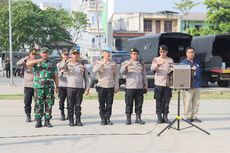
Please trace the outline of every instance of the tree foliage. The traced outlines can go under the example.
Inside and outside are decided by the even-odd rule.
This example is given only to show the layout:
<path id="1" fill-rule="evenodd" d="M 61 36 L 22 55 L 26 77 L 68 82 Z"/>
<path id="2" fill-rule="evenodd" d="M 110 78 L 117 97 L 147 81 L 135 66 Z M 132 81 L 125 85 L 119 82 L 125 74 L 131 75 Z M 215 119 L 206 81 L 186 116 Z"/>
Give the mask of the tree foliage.
<path id="1" fill-rule="evenodd" d="M 85 14 L 81 13 L 76 14 L 76 13 L 71 14 L 63 9 L 58 9 L 50 8 L 45 10 L 41 10 L 38 6 L 31 2 L 31 0 L 16 0 L 12 2 L 12 33 L 13 49 L 16 50 L 21 49 L 25 49 L 25 46 L 32 46 L 35 44 L 45 45 L 55 41 L 66 40 L 71 41 L 72 38 L 69 29 L 76 29 L 79 33 L 84 30 L 88 26 L 88 22 L 84 22 L 87 20 Z M 9 48 L 9 21 L 8 3 L 0 5 L 0 48 L 5 49 Z"/>
<path id="2" fill-rule="evenodd" d="M 175 7 L 173 8 L 175 8 L 181 12 L 182 14 L 186 14 L 189 13 L 192 8 L 200 4 L 200 2 L 195 3 L 193 0 L 181 0 L 181 2 L 175 3 L 177 2 L 174 3 Z"/>
<path id="3" fill-rule="evenodd" d="M 72 26 L 71 24 L 72 30 L 71 28 L 72 34 L 72 38 L 74 43 L 76 43 L 79 38 L 81 33 L 85 31 L 86 29 L 90 24 L 88 18 L 87 20 L 87 15 L 82 12 L 76 11 L 78 12 L 73 11 L 71 16 L 72 18 Z"/>
<path id="4" fill-rule="evenodd" d="M 208 11 L 207 16 L 207 23 L 209 23 L 211 25 L 210 28 L 212 30 L 216 33 L 219 33 L 230 32 L 230 1 L 228 0 L 205 0 L 205 2 L 204 2 L 207 6 Z"/>
<path id="5" fill-rule="evenodd" d="M 211 34 L 215 34 L 214 33 L 211 29 L 207 28 L 199 28 L 201 29 L 194 28 L 190 28 L 186 30 L 186 34 L 187 33 L 193 36 L 199 36 Z"/>

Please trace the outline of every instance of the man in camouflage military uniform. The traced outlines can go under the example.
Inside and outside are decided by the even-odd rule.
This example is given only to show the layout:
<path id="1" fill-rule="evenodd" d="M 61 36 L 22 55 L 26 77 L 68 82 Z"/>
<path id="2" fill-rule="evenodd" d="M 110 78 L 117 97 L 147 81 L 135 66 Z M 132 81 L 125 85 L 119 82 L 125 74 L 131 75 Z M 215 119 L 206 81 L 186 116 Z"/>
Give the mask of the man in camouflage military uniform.
<path id="1" fill-rule="evenodd" d="M 132 48 L 130 53 L 131 59 L 124 62 L 122 64 L 120 71 L 123 75 L 126 75 L 126 87 L 125 91 L 126 91 L 125 97 L 126 107 L 126 111 L 127 119 L 126 124 L 129 125 L 131 124 L 131 115 L 133 111 L 133 101 L 135 101 L 135 107 L 136 119 L 135 123 L 141 124 L 145 124 L 145 122 L 141 120 L 142 107 L 144 98 L 143 94 L 148 91 L 147 90 L 148 85 L 147 82 L 146 73 L 145 68 L 143 63 L 139 61 L 138 56 L 139 52 L 136 48 Z"/>
<path id="2" fill-rule="evenodd" d="M 44 126 L 51 127 L 52 127 L 50 120 L 52 109 L 52 107 L 54 103 L 54 81 L 55 83 L 55 89 L 57 93 L 58 91 L 58 81 L 57 68 L 53 60 L 50 59 L 48 55 L 48 48 L 44 47 L 43 46 L 40 53 L 41 59 L 39 59 L 27 62 L 27 66 L 32 67 L 33 67 L 34 75 L 34 86 L 35 108 L 35 117 L 37 121 L 36 125 L 34 126 L 37 128 L 42 127 L 42 125 L 41 120 L 44 115 L 45 118 L 45 122 Z"/>
<path id="3" fill-rule="evenodd" d="M 66 63 L 68 59 L 69 54 L 67 50 L 63 50 L 61 56 L 62 56 L 62 60 L 61 61 L 57 63 L 58 72 L 59 82 L 59 108 L 61 112 L 61 116 L 60 120 L 64 121 L 65 119 L 65 115 L 64 111 L 65 101 L 67 98 L 67 73 L 63 68 L 63 67 Z M 68 108 L 68 101 L 67 103 L 67 110 Z"/>
<path id="4" fill-rule="evenodd" d="M 93 68 L 93 72 L 96 73 L 97 73 L 98 83 L 96 88 L 97 88 L 99 104 L 100 115 L 101 119 L 101 125 L 110 125 L 114 124 L 110 121 L 110 119 L 112 112 L 112 108 L 114 93 L 116 93 L 118 90 L 119 86 L 118 77 L 117 66 L 115 62 L 110 60 L 110 54 L 112 51 L 112 49 L 108 48 L 107 48 L 103 50 L 103 59 L 99 61 L 96 61 Z"/>
<path id="5" fill-rule="evenodd" d="M 26 122 L 31 122 L 31 109 L 32 99 L 34 95 L 33 82 L 34 74 L 33 76 L 32 68 L 27 67 L 26 64 L 27 62 L 35 59 L 37 52 L 36 54 L 36 49 L 31 49 L 29 55 L 19 60 L 16 64 L 20 66 L 23 66 L 24 70 L 24 79 L 23 83 L 24 87 L 24 108 L 26 115 Z"/>

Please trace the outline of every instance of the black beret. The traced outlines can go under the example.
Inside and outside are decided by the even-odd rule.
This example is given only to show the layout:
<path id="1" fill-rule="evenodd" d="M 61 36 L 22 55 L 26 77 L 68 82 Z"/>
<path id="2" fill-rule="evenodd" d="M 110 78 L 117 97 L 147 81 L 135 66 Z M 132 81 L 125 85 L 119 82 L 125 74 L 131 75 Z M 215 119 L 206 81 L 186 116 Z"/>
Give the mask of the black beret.
<path id="1" fill-rule="evenodd" d="M 168 47 L 165 45 L 160 45 L 159 49 L 160 47 L 160 50 L 168 51 Z"/>
<path id="2" fill-rule="evenodd" d="M 130 52 L 135 52 L 139 53 L 139 50 L 136 48 L 131 48 Z"/>

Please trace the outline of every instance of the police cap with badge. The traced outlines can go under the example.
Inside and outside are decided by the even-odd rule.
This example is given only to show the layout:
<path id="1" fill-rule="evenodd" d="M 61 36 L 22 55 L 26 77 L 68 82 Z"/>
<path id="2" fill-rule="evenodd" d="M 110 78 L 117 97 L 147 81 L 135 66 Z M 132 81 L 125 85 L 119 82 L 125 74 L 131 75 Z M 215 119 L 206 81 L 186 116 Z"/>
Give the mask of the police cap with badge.
<path id="1" fill-rule="evenodd" d="M 67 49 L 63 49 L 62 52 L 63 55 L 68 55 L 69 53 Z"/>
<path id="2" fill-rule="evenodd" d="M 48 53 L 49 51 L 50 50 L 46 47 L 42 47 L 40 50 L 41 53 Z"/>
<path id="3" fill-rule="evenodd" d="M 33 48 L 29 50 L 31 51 L 29 53 L 33 55 L 37 55 L 37 49 Z"/>
<path id="4" fill-rule="evenodd" d="M 80 46 L 77 46 L 71 49 L 71 54 L 77 54 L 75 53 L 79 54 L 80 52 Z"/>
<path id="5" fill-rule="evenodd" d="M 131 48 L 130 50 L 131 54 L 133 52 L 139 53 L 139 50 L 136 48 Z"/>
<path id="6" fill-rule="evenodd" d="M 160 45 L 159 48 L 160 52 L 162 50 L 168 52 L 168 47 L 165 45 Z"/>
<path id="7" fill-rule="evenodd" d="M 112 53 L 112 49 L 110 48 L 105 48 L 102 50 L 103 52 Z"/>

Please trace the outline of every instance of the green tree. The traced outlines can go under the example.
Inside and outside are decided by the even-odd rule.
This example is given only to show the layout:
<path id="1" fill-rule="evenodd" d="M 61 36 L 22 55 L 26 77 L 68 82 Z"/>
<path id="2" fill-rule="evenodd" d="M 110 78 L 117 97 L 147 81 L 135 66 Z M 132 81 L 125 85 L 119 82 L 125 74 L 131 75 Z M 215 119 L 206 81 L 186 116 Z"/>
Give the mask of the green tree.
<path id="1" fill-rule="evenodd" d="M 76 43 L 79 38 L 81 33 L 85 31 L 86 29 L 90 24 L 88 18 L 87 20 L 87 15 L 85 13 L 77 11 L 78 12 L 73 11 L 71 15 L 72 19 L 71 28 L 72 37 L 73 43 Z"/>
<path id="2" fill-rule="evenodd" d="M 228 0 L 205 0 L 204 4 L 208 5 L 207 6 L 208 11 L 207 16 L 207 23 L 209 23 L 211 25 L 210 28 L 212 30 L 216 33 L 219 33 L 230 32 L 230 1 Z"/>
<path id="3" fill-rule="evenodd" d="M 195 3 L 193 0 L 181 0 L 181 2 L 176 3 L 175 1 L 174 3 L 175 7 L 173 8 L 175 8 L 181 12 L 182 14 L 186 14 L 189 13 L 192 8 L 200 4 L 200 2 Z"/>
<path id="4" fill-rule="evenodd" d="M 207 28 L 203 28 L 199 29 L 195 28 L 190 28 L 186 30 L 186 34 L 187 33 L 193 36 L 199 36 L 211 34 L 212 34 L 216 33 L 211 30 L 212 29 Z"/>
<path id="5" fill-rule="evenodd" d="M 71 34 L 67 31 L 67 27 L 70 27 L 71 20 L 72 20 L 68 12 L 62 9 L 58 10 L 52 9 L 45 10 L 41 10 L 38 6 L 34 4 L 29 0 L 20 0 L 12 2 L 12 27 L 13 49 L 16 50 L 20 49 L 24 50 L 26 45 L 32 46 L 36 43 L 43 45 L 49 44 L 52 41 L 63 40 L 71 40 Z M 8 5 L 0 5 L 0 29 L 1 33 L 0 38 L 0 44 L 2 49 L 7 49 L 9 45 L 8 42 L 9 35 L 8 34 L 9 29 L 8 22 Z"/>

